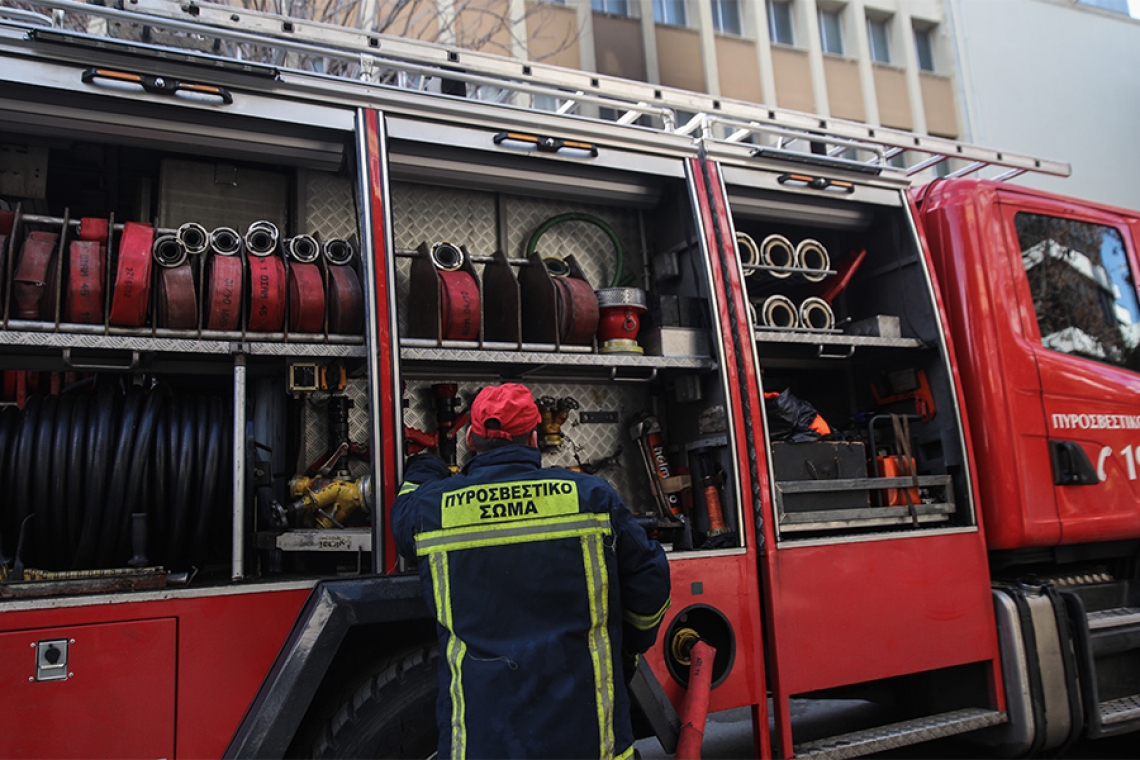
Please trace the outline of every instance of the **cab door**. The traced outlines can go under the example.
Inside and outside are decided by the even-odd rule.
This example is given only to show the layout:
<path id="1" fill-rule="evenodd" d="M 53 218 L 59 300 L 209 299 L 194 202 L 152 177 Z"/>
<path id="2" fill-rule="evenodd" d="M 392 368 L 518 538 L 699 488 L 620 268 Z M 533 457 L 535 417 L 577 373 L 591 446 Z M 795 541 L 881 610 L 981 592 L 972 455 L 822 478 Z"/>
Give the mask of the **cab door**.
<path id="1" fill-rule="evenodd" d="M 1001 200 L 1004 229 L 1011 250 L 1021 254 L 1009 260 L 1023 329 L 1032 346 L 1039 376 L 1045 427 L 1049 440 L 1050 462 L 1031 463 L 1040 478 L 1051 478 L 1056 496 L 1061 543 L 1111 540 L 1135 535 L 1140 485 L 1138 480 L 1140 432 L 1140 310 L 1136 288 L 1136 253 L 1127 219 L 1110 211 L 1067 201 L 1005 193 Z"/>

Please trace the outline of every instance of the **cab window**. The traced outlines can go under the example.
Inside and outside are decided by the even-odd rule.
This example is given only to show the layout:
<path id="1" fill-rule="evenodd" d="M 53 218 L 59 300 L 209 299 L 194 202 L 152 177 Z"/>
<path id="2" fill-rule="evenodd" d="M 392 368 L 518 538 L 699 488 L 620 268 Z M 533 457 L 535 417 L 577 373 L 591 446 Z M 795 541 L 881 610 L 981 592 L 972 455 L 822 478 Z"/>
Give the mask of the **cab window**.
<path id="1" fill-rule="evenodd" d="M 1016 230 L 1043 343 L 1048 348 L 1140 371 L 1140 311 L 1138 307 L 1134 280 L 1120 231 L 1108 226 L 1050 216 L 1021 212 L 1015 215 Z"/>

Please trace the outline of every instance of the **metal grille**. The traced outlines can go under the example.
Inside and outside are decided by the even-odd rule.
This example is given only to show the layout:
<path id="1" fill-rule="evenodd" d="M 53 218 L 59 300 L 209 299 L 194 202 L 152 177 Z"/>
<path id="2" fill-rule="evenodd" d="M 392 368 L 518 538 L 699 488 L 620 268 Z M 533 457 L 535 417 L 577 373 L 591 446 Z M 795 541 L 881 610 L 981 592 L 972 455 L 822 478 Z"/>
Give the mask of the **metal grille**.
<path id="1" fill-rule="evenodd" d="M 641 511 L 653 507 L 653 499 L 646 473 L 638 455 L 636 443 L 629 438 L 628 425 L 632 416 L 646 407 L 644 386 L 629 384 L 583 385 L 574 384 L 527 383 L 535 397 L 550 396 L 557 398 L 570 397 L 579 403 L 580 409 L 572 411 L 562 429 L 564 442 L 561 448 L 543 453 L 543 465 L 549 467 L 568 467 L 611 456 L 620 447 L 622 451 L 618 465 L 596 473 L 612 484 L 630 510 Z M 409 404 L 404 413 L 404 424 L 429 432 L 436 429 L 434 401 L 430 384 L 408 385 L 407 397 Z M 581 423 L 581 412 L 614 412 L 617 416 L 617 423 Z M 458 391 L 466 410 L 484 383 L 458 383 Z M 463 464 L 473 456 L 463 439 L 466 432 L 464 428 L 458 439 L 458 461 Z"/>

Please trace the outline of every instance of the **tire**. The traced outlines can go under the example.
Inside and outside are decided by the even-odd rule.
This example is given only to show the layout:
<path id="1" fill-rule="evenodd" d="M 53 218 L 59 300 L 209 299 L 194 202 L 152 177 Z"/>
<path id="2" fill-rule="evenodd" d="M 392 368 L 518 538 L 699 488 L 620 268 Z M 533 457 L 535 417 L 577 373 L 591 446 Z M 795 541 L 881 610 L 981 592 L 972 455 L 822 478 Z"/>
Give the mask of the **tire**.
<path id="1" fill-rule="evenodd" d="M 436 723 L 436 699 L 438 691 L 439 648 L 433 645 L 406 650 L 374 662 L 340 693 L 333 710 L 319 725 L 306 755 L 313 758 L 428 758 L 435 753 L 438 743 L 438 729 Z"/>

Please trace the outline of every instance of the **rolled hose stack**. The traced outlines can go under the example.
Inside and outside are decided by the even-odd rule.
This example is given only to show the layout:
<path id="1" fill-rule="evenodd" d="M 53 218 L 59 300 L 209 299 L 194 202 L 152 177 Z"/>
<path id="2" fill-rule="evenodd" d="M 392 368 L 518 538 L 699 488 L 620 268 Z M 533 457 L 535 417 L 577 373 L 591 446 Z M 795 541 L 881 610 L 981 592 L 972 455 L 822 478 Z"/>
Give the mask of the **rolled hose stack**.
<path id="1" fill-rule="evenodd" d="M 25 565 L 46 569 L 84 569 L 126 566 L 134 560 L 181 570 L 210 560 L 210 546 L 229 545 L 227 512 L 217 508 L 230 486 L 230 409 L 220 397 L 180 396 L 161 386 L 146 392 L 136 386 L 124 393 L 112 384 L 103 384 L 94 391 L 30 396 L 21 411 L 11 407 L 0 412 L 0 480 L 10 497 L 0 504 L 0 550 L 7 559 L 15 554 L 21 525 L 28 519 L 20 558 Z M 147 513 L 147 546 L 132 545 L 131 524 L 133 513 Z"/>

